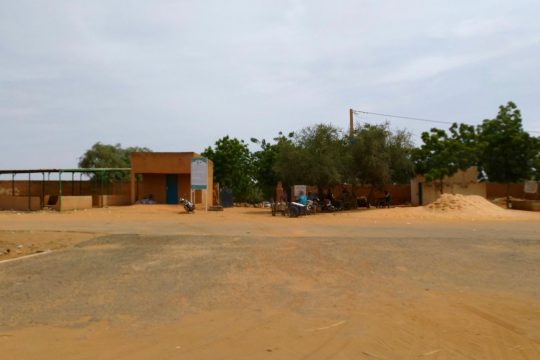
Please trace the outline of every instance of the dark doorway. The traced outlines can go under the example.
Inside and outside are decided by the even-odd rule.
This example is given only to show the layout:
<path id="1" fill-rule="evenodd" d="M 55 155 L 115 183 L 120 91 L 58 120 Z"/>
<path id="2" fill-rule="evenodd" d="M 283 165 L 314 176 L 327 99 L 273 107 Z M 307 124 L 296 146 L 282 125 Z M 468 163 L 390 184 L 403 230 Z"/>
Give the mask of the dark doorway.
<path id="1" fill-rule="evenodd" d="M 178 175 L 174 174 L 167 174 L 166 177 L 166 203 L 169 204 L 178 204 Z"/>
<path id="2" fill-rule="evenodd" d="M 423 204 L 423 184 L 424 183 L 420 182 L 418 184 L 418 195 L 419 205 L 422 206 Z"/>

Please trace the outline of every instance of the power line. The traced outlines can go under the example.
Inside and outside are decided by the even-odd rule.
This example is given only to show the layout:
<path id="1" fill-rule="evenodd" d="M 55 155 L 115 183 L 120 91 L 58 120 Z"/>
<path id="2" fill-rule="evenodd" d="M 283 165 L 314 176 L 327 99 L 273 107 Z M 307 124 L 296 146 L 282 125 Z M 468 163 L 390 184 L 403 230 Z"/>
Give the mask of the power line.
<path id="1" fill-rule="evenodd" d="M 394 118 L 425 122 L 443 124 L 452 125 L 453 123 L 454 122 L 445 121 L 430 119 L 414 117 L 395 115 L 370 112 L 359 110 L 354 110 L 353 108 L 353 113 L 356 115 L 364 114 L 367 115 L 372 115 L 390 118 Z M 535 133 L 540 134 L 540 131 L 527 131 L 530 133 Z"/>
<path id="2" fill-rule="evenodd" d="M 358 110 L 354 110 L 352 111 L 356 114 L 360 114 L 373 115 L 385 117 L 396 118 L 419 121 L 435 123 L 446 124 L 453 124 L 452 122 L 435 120 L 422 118 L 403 116 L 386 114 L 370 112 Z"/>

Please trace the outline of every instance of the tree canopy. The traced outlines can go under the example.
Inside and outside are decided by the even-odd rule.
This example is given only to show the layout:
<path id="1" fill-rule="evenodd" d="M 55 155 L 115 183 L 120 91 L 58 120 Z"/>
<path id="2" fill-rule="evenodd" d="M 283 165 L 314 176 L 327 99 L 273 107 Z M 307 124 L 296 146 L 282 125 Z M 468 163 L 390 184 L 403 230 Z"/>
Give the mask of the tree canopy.
<path id="1" fill-rule="evenodd" d="M 344 178 L 344 173 L 346 154 L 346 141 L 341 130 L 331 125 L 323 124 L 318 124 L 303 129 L 290 138 L 278 138 L 276 162 L 274 168 L 278 176 L 288 184 L 308 184 L 315 185 L 320 188 L 340 183 Z"/>
<path id="2" fill-rule="evenodd" d="M 500 106 L 497 116 L 493 119 L 486 119 L 476 128 L 470 125 L 453 123 L 448 132 L 436 128 L 422 134 L 423 145 L 415 150 L 413 156 L 417 173 L 424 174 L 428 180 L 439 180 L 442 188 L 442 180 L 447 176 L 451 176 L 459 170 L 464 170 L 471 166 L 478 165 L 486 172 L 489 180 L 493 182 L 508 183 L 517 182 L 540 176 L 539 139 L 530 136 L 522 127 L 521 113 L 513 101 L 504 106 Z"/>
<path id="3" fill-rule="evenodd" d="M 535 154 L 532 165 L 533 166 L 532 171 L 532 176 L 536 181 L 540 181 L 540 137 L 535 137 L 537 138 L 534 138 L 535 145 L 536 151 L 535 149 Z"/>
<path id="4" fill-rule="evenodd" d="M 274 169 L 274 166 L 278 152 L 278 144 L 269 142 L 264 139 L 260 140 L 252 137 L 251 142 L 260 146 L 259 150 L 253 152 L 252 156 L 254 176 L 255 182 L 262 192 L 263 196 L 268 199 L 273 198 L 275 187 L 279 179 Z M 278 142 L 279 138 L 273 139 Z"/>
<path id="5" fill-rule="evenodd" d="M 478 128 L 478 143 L 479 161 L 487 173 L 489 180 L 495 182 L 506 183 L 522 181 L 530 178 L 534 172 L 534 164 L 538 156 L 538 149 L 537 140 L 529 135 L 522 127 L 522 123 L 521 112 L 513 102 L 508 102 L 507 106 L 500 106 L 497 116 L 493 119 L 486 119 Z"/>
<path id="6" fill-rule="evenodd" d="M 255 202 L 261 199 L 260 189 L 255 186 L 253 161 L 251 153 L 246 143 L 242 140 L 225 136 L 215 142 L 214 147 L 207 147 L 202 154 L 214 162 L 214 180 L 220 183 L 221 187 L 231 189 L 234 197 L 236 201 L 240 201 Z"/>
<path id="7" fill-rule="evenodd" d="M 444 178 L 473 166 L 482 166 L 491 181 L 510 183 L 532 178 L 540 179 L 540 140 L 529 135 L 522 127 L 521 114 L 514 103 L 510 102 L 505 106 L 501 106 L 497 118 L 485 120 L 480 126 L 454 123 L 447 130 L 434 128 L 421 134 L 422 144 L 416 149 L 411 140 L 411 134 L 404 130 L 391 130 L 388 124 L 376 125 L 365 124 L 356 128 L 351 136 L 339 128 L 328 124 L 317 124 L 286 135 L 281 133 L 271 141 L 251 139 L 260 148 L 252 152 L 242 140 L 225 137 L 217 141 L 214 148 L 208 147 L 203 154 L 214 161 L 214 178 L 224 186 L 233 189 L 233 195 L 240 201 L 254 200 L 263 196 L 268 199 L 272 197 L 276 183 L 281 180 L 286 186 L 297 184 L 316 185 L 321 189 L 337 184 L 347 183 L 356 184 L 368 184 L 381 189 L 392 183 L 407 183 L 415 173 L 425 175 L 428 181 L 438 181 L 441 186 Z"/>
<path id="8" fill-rule="evenodd" d="M 363 184 L 369 184 L 377 188 L 381 188 L 390 183 L 403 183 L 409 181 L 413 174 L 413 165 L 411 159 L 411 154 L 413 147 L 409 133 L 402 131 L 392 132 L 389 128 L 389 124 L 375 125 L 366 124 L 355 131 L 350 147 L 351 157 L 348 174 L 351 182 L 354 183 L 359 182 Z"/>
<path id="9" fill-rule="evenodd" d="M 118 143 L 113 145 L 97 142 L 79 158 L 78 166 L 82 168 L 127 168 L 131 167 L 130 158 L 132 152 L 151 152 L 151 150 L 145 147 L 130 147 L 124 148 Z M 129 178 L 129 174 L 123 173 L 107 173 L 105 176 L 105 180 L 109 181 L 118 180 L 125 180 Z"/>
<path id="10" fill-rule="evenodd" d="M 469 125 L 453 123 L 448 132 L 441 129 L 433 128 L 428 132 L 423 132 L 421 136 L 423 143 L 420 147 L 414 150 L 413 157 L 417 173 L 425 175 L 428 181 L 439 180 L 441 194 L 443 190 L 442 182 L 445 177 L 454 175 L 459 170 L 465 170 L 477 163 L 477 152 L 476 133 L 474 127 Z"/>

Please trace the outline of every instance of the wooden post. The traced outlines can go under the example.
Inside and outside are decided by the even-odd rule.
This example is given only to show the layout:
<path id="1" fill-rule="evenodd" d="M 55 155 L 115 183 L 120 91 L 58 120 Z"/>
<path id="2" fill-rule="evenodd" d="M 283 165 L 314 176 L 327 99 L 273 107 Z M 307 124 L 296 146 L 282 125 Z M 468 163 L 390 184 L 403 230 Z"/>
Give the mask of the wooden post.
<path id="1" fill-rule="evenodd" d="M 42 172 L 42 193 L 40 201 L 40 206 L 42 209 L 45 205 L 44 198 L 45 200 L 45 174 L 46 173 Z"/>
<path id="2" fill-rule="evenodd" d="M 31 173 L 28 173 L 28 210 L 30 211 L 32 210 L 31 205 Z"/>
<path id="3" fill-rule="evenodd" d="M 351 109 L 349 109 L 350 121 L 350 125 L 349 134 L 351 139 L 353 138 L 354 132 L 354 111 L 351 107 Z"/>
<path id="4" fill-rule="evenodd" d="M 130 200 L 131 204 L 135 204 L 137 195 L 138 175 L 136 174 L 132 171 L 130 175 Z"/>

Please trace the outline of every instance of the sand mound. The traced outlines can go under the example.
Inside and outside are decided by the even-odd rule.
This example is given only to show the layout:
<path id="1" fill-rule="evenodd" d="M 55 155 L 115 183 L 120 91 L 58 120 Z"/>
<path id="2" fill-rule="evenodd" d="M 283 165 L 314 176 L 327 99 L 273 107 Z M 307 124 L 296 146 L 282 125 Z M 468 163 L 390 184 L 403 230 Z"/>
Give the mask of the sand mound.
<path id="1" fill-rule="evenodd" d="M 501 208 L 482 197 L 477 195 L 470 195 L 466 196 L 458 194 L 442 194 L 440 198 L 434 202 L 426 206 L 426 208 L 433 211 L 448 212 L 472 212 L 480 214 L 499 214 L 505 211 Z"/>

